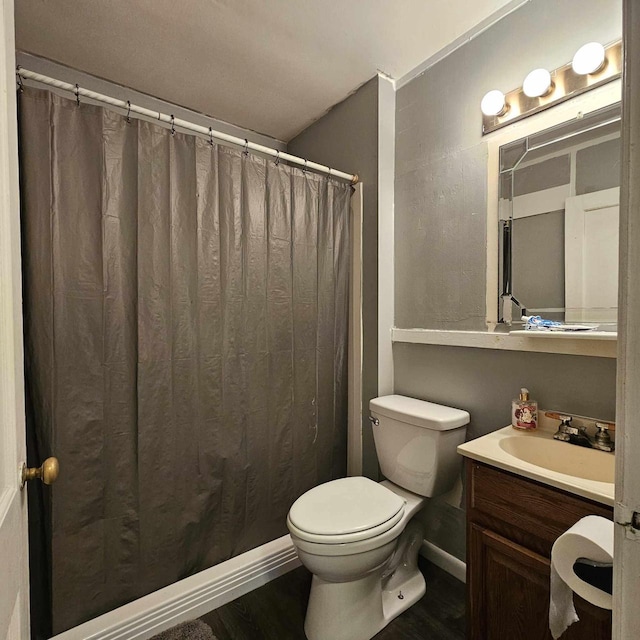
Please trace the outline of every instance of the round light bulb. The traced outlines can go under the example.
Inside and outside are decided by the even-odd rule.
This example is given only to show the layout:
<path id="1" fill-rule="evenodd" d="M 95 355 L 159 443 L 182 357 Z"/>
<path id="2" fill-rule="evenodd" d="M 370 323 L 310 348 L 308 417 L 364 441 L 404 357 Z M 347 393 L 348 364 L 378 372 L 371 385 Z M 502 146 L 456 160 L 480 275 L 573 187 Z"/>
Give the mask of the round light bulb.
<path id="1" fill-rule="evenodd" d="M 491 90 L 483 96 L 481 103 L 481 110 L 484 115 L 489 116 L 496 116 L 504 114 L 506 111 L 506 105 L 505 96 L 500 90 Z"/>
<path id="2" fill-rule="evenodd" d="M 605 62 L 605 49 L 600 43 L 592 42 L 582 46 L 575 54 L 572 61 L 572 67 L 575 73 L 579 75 L 587 75 L 595 73 L 601 69 Z"/>
<path id="3" fill-rule="evenodd" d="M 539 68 L 532 71 L 527 75 L 523 83 L 523 90 L 526 95 L 531 98 L 544 96 L 549 92 L 552 86 L 551 76 L 549 71 L 543 68 Z"/>

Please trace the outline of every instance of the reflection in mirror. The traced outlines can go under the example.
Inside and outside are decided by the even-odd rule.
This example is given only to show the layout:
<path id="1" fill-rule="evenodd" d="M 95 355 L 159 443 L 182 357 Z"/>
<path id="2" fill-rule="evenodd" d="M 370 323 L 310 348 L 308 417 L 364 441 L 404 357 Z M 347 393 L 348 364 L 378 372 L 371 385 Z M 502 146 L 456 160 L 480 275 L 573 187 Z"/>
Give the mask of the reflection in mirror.
<path id="1" fill-rule="evenodd" d="M 523 313 L 568 323 L 598 326 L 602 330 L 615 330 L 617 311 L 619 190 L 620 184 L 620 105 L 616 104 L 501 147 L 499 196 L 500 230 L 500 322 L 519 322 Z"/>

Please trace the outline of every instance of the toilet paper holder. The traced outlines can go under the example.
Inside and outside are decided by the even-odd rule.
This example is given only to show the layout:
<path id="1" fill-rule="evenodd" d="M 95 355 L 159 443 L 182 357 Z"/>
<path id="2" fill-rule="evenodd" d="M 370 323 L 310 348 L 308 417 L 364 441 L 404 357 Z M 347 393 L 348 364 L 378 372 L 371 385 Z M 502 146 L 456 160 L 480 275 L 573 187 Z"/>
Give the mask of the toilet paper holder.
<path id="1" fill-rule="evenodd" d="M 613 563 L 599 562 L 583 557 L 576 559 L 573 568 L 574 572 L 581 580 L 606 593 L 612 596 L 613 584 Z"/>

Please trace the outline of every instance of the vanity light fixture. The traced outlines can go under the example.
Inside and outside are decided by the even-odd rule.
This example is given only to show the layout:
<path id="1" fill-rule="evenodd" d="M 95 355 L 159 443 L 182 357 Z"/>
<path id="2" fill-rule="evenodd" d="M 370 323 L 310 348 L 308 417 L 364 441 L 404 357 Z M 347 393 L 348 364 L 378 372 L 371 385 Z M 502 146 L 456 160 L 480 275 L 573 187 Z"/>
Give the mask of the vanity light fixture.
<path id="1" fill-rule="evenodd" d="M 579 75 L 587 75 L 594 74 L 601 70 L 605 64 L 606 60 L 605 50 L 604 46 L 597 42 L 591 42 L 580 47 L 574 56 L 572 62 L 572 67 L 574 72 Z"/>
<path id="2" fill-rule="evenodd" d="M 491 90 L 484 95 L 481 102 L 481 110 L 484 115 L 489 116 L 501 116 L 505 114 L 509 108 L 506 102 L 505 96 L 500 90 Z"/>
<path id="3" fill-rule="evenodd" d="M 482 125 L 482 134 L 485 135 L 505 126 L 546 109 L 587 91 L 621 78 L 623 60 L 621 40 L 604 46 L 596 42 L 587 43 L 577 51 L 572 61 L 553 70 L 538 68 L 528 74 L 521 87 L 505 93 L 496 90 L 488 91 L 481 100 Z"/>
<path id="4" fill-rule="evenodd" d="M 523 91 L 525 95 L 531 98 L 536 98 L 548 95 L 553 90 L 553 85 L 550 72 L 544 68 L 540 68 L 532 71 L 527 75 L 523 83 Z"/>

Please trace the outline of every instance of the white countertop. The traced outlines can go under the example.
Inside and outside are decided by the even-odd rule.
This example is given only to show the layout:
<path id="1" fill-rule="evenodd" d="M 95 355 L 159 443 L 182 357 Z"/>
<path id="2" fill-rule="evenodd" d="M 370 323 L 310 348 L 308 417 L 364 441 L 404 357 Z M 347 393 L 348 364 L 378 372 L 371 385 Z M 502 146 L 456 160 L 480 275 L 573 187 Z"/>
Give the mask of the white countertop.
<path id="1" fill-rule="evenodd" d="M 601 467 L 607 476 L 614 463 L 613 454 L 581 447 L 553 439 L 554 425 L 547 424 L 532 432 L 522 431 L 509 426 L 460 445 L 457 450 L 461 455 L 516 474 L 610 506 L 614 505 L 614 482 L 605 482 L 560 472 L 557 468 L 564 469 L 563 461 L 577 469 L 581 466 L 598 471 Z M 545 448 L 551 453 L 543 464 L 548 464 L 556 470 L 528 462 L 508 452 L 508 448 L 514 448 L 514 438 L 519 438 L 551 441 L 544 443 L 531 443 L 531 450 Z M 524 441 L 515 443 L 522 450 L 527 451 L 528 445 Z"/>

